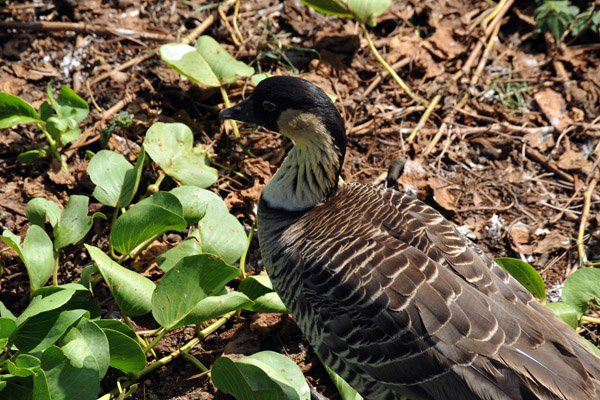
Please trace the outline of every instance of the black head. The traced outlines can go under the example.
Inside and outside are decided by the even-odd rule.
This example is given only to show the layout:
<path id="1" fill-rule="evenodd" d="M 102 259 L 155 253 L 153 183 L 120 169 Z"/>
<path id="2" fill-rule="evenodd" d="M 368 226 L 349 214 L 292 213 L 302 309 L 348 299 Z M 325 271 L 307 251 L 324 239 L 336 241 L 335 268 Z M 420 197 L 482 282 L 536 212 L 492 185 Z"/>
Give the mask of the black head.
<path id="1" fill-rule="evenodd" d="M 303 79 L 289 76 L 275 76 L 263 80 L 259 83 L 250 97 L 233 107 L 222 110 L 219 115 L 224 119 L 232 119 L 257 124 L 274 131 L 281 132 L 277 122 L 282 112 L 291 109 L 313 114 L 321 120 L 332 136 L 334 142 L 343 155 L 346 145 L 346 137 L 343 119 L 331 100 L 324 91 L 312 83 Z"/>

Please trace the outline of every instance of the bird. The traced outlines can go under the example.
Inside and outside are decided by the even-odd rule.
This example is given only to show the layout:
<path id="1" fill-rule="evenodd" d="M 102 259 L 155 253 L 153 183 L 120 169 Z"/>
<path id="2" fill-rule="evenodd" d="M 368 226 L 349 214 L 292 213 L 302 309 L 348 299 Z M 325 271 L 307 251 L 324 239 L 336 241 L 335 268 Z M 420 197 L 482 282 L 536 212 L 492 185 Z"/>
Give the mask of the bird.
<path id="1" fill-rule="evenodd" d="M 414 399 L 486 399 L 490 400 L 541 399 L 579 400 L 600 398 L 600 360 L 577 333 L 536 300 L 530 293 L 436 210 L 407 192 L 368 184 L 339 182 L 347 144 L 344 120 L 332 101 L 323 90 L 307 80 L 290 76 L 272 76 L 261 81 L 245 100 L 220 112 L 220 117 L 259 125 L 288 137 L 295 143 L 263 190 L 257 209 L 258 240 L 262 259 L 274 288 L 320 359 L 368 400 Z"/>

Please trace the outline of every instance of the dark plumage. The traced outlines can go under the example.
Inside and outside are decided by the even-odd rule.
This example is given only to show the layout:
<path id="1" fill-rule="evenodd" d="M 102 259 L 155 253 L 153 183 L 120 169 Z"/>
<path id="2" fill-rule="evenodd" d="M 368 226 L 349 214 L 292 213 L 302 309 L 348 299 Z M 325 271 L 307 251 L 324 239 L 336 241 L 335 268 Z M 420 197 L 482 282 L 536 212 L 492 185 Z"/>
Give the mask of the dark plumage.
<path id="1" fill-rule="evenodd" d="M 261 82 L 250 97 L 238 105 L 222 111 L 220 116 L 259 124 L 292 138 L 297 143 L 265 189 L 258 208 L 258 234 L 263 259 L 274 286 L 311 344 L 325 363 L 350 383 L 367 399 L 531 399 L 598 399 L 600 392 L 600 359 L 591 353 L 577 334 L 538 302 L 517 282 L 432 208 L 412 197 L 394 190 L 360 184 L 337 184 L 346 144 L 344 124 L 335 106 L 318 87 L 299 78 L 273 77 Z"/>

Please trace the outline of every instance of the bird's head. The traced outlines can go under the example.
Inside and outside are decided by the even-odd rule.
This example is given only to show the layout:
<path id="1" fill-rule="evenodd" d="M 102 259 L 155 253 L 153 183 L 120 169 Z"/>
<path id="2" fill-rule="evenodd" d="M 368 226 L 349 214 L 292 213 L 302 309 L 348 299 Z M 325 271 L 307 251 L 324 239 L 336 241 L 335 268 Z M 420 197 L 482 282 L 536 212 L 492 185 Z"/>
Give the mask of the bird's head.
<path id="1" fill-rule="evenodd" d="M 249 97 L 235 106 L 222 110 L 219 115 L 223 119 L 231 119 L 260 125 L 284 135 L 295 141 L 297 145 L 312 143 L 322 146 L 329 143 L 334 145 L 342 160 L 345 152 L 346 142 L 346 137 L 343 119 L 331 100 L 324 91 L 312 83 L 300 78 L 285 76 L 275 76 L 262 80 Z"/>

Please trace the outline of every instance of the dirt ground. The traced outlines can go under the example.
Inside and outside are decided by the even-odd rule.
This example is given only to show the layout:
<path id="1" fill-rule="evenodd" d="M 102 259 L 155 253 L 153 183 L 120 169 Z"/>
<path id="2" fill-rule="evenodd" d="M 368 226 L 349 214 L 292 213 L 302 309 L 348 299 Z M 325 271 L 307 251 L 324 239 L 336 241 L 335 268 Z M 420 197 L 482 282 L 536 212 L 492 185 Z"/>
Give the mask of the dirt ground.
<path id="1" fill-rule="evenodd" d="M 370 31 L 375 47 L 418 95 L 429 100 L 440 94 L 440 102 L 427 121 L 410 137 L 426 108 L 406 95 L 373 56 L 356 22 L 319 14 L 296 0 L 244 0 L 234 19 L 234 1 L 165 1 L 36 0 L 0 3 L 0 90 L 19 96 L 37 107 L 45 100 L 45 89 L 50 80 L 70 86 L 92 106 L 90 116 L 84 121 L 82 137 L 64 149 L 71 175 L 65 175 L 49 159 L 30 166 L 17 163 L 17 154 L 42 144 L 44 135 L 31 124 L 0 132 L 0 227 L 23 236 L 28 227 L 24 209 L 30 198 L 43 197 L 65 204 L 69 194 L 91 195 L 94 188 L 86 173 L 86 150 L 100 151 L 99 133 L 121 110 L 133 114 L 133 125 L 112 137 L 108 146 L 134 160 L 147 128 L 156 121 L 183 122 L 192 128 L 197 142 L 209 145 L 220 170 L 220 179 L 213 187 L 247 228 L 253 224 L 253 208 L 264 185 L 293 144 L 273 132 L 242 130 L 241 142 L 218 121 L 218 111 L 224 107 L 218 89 L 200 86 L 182 78 L 159 59 L 155 50 L 163 43 L 179 41 L 192 33 L 210 35 L 236 57 L 264 73 L 297 75 L 312 81 L 334 96 L 346 122 L 349 146 L 343 171 L 343 180 L 382 184 L 391 162 L 401 155 L 409 159 L 397 185 L 416 194 L 459 226 L 464 233 L 492 255 L 520 258 L 535 266 L 545 280 L 550 298 L 556 300 L 566 277 L 581 265 L 576 241 L 582 225 L 587 259 L 600 259 L 600 192 L 595 187 L 600 141 L 600 57 L 597 32 L 579 36 L 574 42 L 557 46 L 550 35 L 534 35 L 533 2 L 518 2 L 507 8 L 495 30 L 487 18 L 494 9 L 487 1 L 443 0 L 395 2 Z M 243 313 L 200 344 L 192 354 L 209 367 L 223 352 L 246 354 L 268 349 L 286 354 L 299 363 L 311 386 L 328 398 L 337 398 L 335 388 L 290 316 Z M 135 399 L 229 399 L 212 387 L 210 379 L 181 358 L 141 380 Z M 0 301 L 17 314 L 28 304 L 28 278 L 20 260 L 1 243 Z M 82 242 L 106 246 L 108 231 L 104 220 L 96 220 L 93 231 L 79 244 L 67 247 L 61 259 L 60 283 L 77 281 L 82 267 L 90 261 Z M 192 337 L 195 329 L 186 327 L 169 334 L 157 348 L 158 354 L 167 354 Z M 242 80 L 226 88 L 234 104 L 250 92 L 252 83 Z M 116 308 L 106 288 L 100 285 L 95 293 L 107 315 Z M 143 260 L 135 267 L 157 281 L 161 273 Z M 256 242 L 251 245 L 250 268 L 260 269 Z M 155 328 L 149 318 L 135 319 L 141 331 Z M 117 375 L 104 379 L 104 391 L 113 389 Z M 182 237 L 166 234 L 163 241 L 172 247 Z M 156 180 L 156 167 L 142 180 L 144 186 Z M 583 218 L 585 193 L 590 193 L 589 215 Z M 90 211 L 108 211 L 91 197 Z M 585 336 L 599 344 L 595 329 L 586 328 Z M 232 171 L 242 172 L 249 180 L 240 179 Z M 257 157 L 247 157 L 244 147 Z"/>

